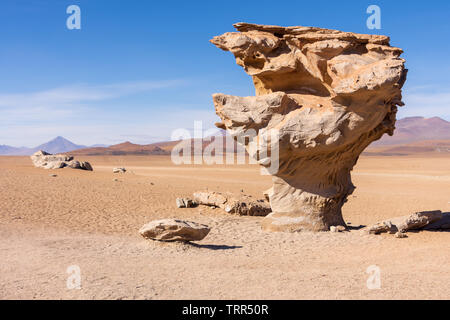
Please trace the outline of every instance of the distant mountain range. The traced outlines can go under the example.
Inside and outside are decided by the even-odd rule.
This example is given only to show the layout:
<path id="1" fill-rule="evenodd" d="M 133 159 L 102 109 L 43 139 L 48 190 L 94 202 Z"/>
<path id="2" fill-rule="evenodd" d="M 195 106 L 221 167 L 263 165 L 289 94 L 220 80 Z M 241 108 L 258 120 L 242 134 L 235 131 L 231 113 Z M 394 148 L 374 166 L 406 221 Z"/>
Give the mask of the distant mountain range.
<path id="1" fill-rule="evenodd" d="M 398 120 L 396 123 L 396 128 L 393 136 L 384 135 L 380 140 L 373 143 L 372 146 L 408 144 L 419 141 L 430 140 L 450 140 L 450 122 L 447 121 L 438 117 L 427 118 L 421 117 L 408 117 Z"/>
<path id="2" fill-rule="evenodd" d="M 63 153 L 85 148 L 98 147 L 108 147 L 105 145 L 100 145 L 90 146 L 78 145 L 60 136 L 48 142 L 33 148 L 19 147 L 13 147 L 5 145 L 0 145 L 0 155 L 30 155 L 34 153 L 39 150 L 43 150 L 49 153 L 55 154 L 56 153 Z"/>
<path id="3" fill-rule="evenodd" d="M 417 141 L 405 144 L 391 145 L 372 146 L 366 149 L 366 151 L 362 154 L 370 156 L 378 156 L 376 155 L 385 156 L 393 156 L 429 154 L 431 153 L 436 154 L 450 154 L 450 140 L 425 140 L 421 141 Z"/>
<path id="4" fill-rule="evenodd" d="M 396 122 L 396 130 L 392 137 L 386 135 L 381 139 L 373 143 L 367 150 L 368 153 L 379 154 L 385 153 L 392 154 L 404 154 L 430 152 L 450 152 L 450 122 L 438 117 L 429 118 L 419 117 L 409 117 L 401 119 Z M 172 149 L 180 141 L 168 141 L 144 145 L 134 144 L 130 142 L 126 142 L 112 146 L 98 145 L 89 146 L 77 145 L 62 137 L 58 137 L 50 141 L 34 148 L 14 147 L 4 145 L 0 145 L 0 155 L 30 155 L 39 150 L 43 150 L 52 154 L 69 152 L 75 155 L 169 155 Z M 203 140 L 202 145 L 203 149 L 211 142 Z M 234 152 L 234 148 L 228 151 L 224 142 L 224 152 Z M 225 139 L 223 134 L 212 139 L 218 138 Z"/>
<path id="5" fill-rule="evenodd" d="M 163 142 L 158 144 L 154 144 L 144 145 L 134 144 L 130 142 L 125 142 L 120 144 L 114 145 L 107 147 L 96 147 L 74 150 L 76 151 L 69 152 L 74 155 L 88 155 L 92 156 L 97 155 L 168 155 L 173 145 L 174 145 L 178 142 Z M 166 147 L 169 146 L 169 148 Z"/>

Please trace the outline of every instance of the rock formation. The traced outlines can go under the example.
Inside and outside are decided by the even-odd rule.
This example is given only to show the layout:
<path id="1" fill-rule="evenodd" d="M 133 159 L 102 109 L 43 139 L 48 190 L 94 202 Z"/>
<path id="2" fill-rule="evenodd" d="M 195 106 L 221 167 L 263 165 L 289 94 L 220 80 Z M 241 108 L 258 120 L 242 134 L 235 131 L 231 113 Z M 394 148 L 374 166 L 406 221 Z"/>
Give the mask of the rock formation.
<path id="1" fill-rule="evenodd" d="M 193 194 L 195 202 L 201 205 L 203 205 L 221 208 L 228 213 L 250 216 L 266 216 L 272 211 L 269 203 L 262 199 L 257 201 L 250 196 L 242 195 L 237 196 L 230 193 L 223 193 L 207 191 L 201 191 Z"/>
<path id="2" fill-rule="evenodd" d="M 257 135 L 249 138 L 251 143 L 260 142 L 255 149 L 247 143 L 247 150 L 263 167 L 272 168 L 274 157 L 278 155 L 277 171 L 269 171 L 273 176 L 273 187 L 269 195 L 273 213 L 267 216 L 263 222 L 263 229 L 277 231 L 298 231 L 302 230 L 325 231 L 331 226 L 345 225 L 340 209 L 354 189 L 350 173 L 360 154 L 371 143 L 386 133 L 392 136 L 396 119 L 397 106 L 402 106 L 401 89 L 406 79 L 405 61 L 399 57 L 403 50 L 389 46 L 389 37 L 380 35 L 366 35 L 309 27 L 281 27 L 239 23 L 234 25 L 238 32 L 230 32 L 213 38 L 211 42 L 221 49 L 232 52 L 237 62 L 253 79 L 256 95 L 251 97 L 240 97 L 221 94 L 213 95 L 216 112 L 222 121 L 216 125 L 225 129 L 234 137 L 246 136 L 249 130 L 254 130 Z M 275 155 L 264 152 L 269 142 L 274 149 L 279 148 Z M 277 133 L 276 139 L 271 139 L 272 131 Z"/>
<path id="3" fill-rule="evenodd" d="M 66 155 L 62 154 L 53 155 L 41 150 L 35 153 L 31 156 L 31 160 L 36 167 L 47 169 L 58 169 L 68 167 L 74 169 L 79 169 L 84 170 L 93 171 L 93 169 L 89 162 L 83 162 L 77 161 L 71 156 Z"/>
<path id="4" fill-rule="evenodd" d="M 138 232 L 145 238 L 163 241 L 198 241 L 204 239 L 211 229 L 206 225 L 201 224 L 194 222 L 171 219 L 164 219 L 150 222 L 142 227 Z"/>

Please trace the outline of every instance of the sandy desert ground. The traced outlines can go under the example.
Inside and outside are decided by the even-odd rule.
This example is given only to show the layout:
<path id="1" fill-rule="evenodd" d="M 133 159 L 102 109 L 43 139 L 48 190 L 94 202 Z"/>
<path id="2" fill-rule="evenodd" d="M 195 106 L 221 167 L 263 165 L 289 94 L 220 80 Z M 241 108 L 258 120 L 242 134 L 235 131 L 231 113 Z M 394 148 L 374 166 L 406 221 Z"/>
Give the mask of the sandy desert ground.
<path id="1" fill-rule="evenodd" d="M 397 239 L 391 235 L 359 235 L 358 226 L 423 210 L 450 211 L 450 156 L 361 157 L 353 173 L 353 182 L 358 187 L 344 207 L 344 219 L 354 229 L 344 233 L 265 233 L 259 229 L 260 217 L 241 217 L 230 215 L 218 209 L 205 208 L 178 209 L 175 204 L 175 197 L 189 196 L 195 191 L 204 189 L 247 193 L 262 198 L 262 191 L 270 187 L 270 176 L 260 176 L 258 167 L 253 165 L 174 166 L 166 156 L 135 156 L 83 157 L 94 166 L 94 172 L 66 169 L 50 171 L 33 167 L 28 157 L 0 157 L 0 298 L 5 299 L 450 299 L 450 232 L 429 232 L 409 233 L 407 239 Z M 210 225 L 213 231 L 203 240 L 194 244 L 152 242 L 144 239 L 137 232 L 140 227 L 151 220 L 170 217 L 191 220 Z M 381 288 L 373 291 L 367 288 L 367 268 L 373 264 L 381 269 Z M 81 289 L 67 289 L 68 266 L 79 265 L 81 272 Z M 129 171 L 123 175 L 113 175 L 112 167 L 125 166 Z"/>

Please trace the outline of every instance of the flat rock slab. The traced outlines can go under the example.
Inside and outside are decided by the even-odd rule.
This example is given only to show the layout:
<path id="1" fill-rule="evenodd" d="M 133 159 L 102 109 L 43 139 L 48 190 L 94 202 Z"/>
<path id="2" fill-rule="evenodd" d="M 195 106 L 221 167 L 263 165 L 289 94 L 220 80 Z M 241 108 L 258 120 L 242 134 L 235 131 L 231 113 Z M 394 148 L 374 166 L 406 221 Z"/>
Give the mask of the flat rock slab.
<path id="1" fill-rule="evenodd" d="M 224 210 L 228 213 L 251 216 L 267 216 L 271 211 L 270 204 L 264 200 L 256 200 L 250 196 L 244 195 L 234 195 L 230 193 L 222 193 L 210 191 L 200 191 L 193 194 L 195 202 L 201 205 L 216 207 L 218 207 Z"/>
<path id="2" fill-rule="evenodd" d="M 444 215 L 441 211 L 437 210 L 438 211 L 429 211 L 417 212 L 413 214 L 406 216 L 398 217 L 383 221 L 362 229 L 362 233 L 377 234 L 386 232 L 394 234 L 398 232 L 403 233 L 409 230 L 416 230 L 424 228 L 427 226 L 434 225 L 440 221 L 444 216 Z"/>
<path id="3" fill-rule="evenodd" d="M 163 219 L 150 222 L 142 227 L 139 232 L 144 238 L 162 241 L 199 241 L 206 237 L 210 231 L 210 228 L 206 225 L 190 221 L 171 219 Z"/>

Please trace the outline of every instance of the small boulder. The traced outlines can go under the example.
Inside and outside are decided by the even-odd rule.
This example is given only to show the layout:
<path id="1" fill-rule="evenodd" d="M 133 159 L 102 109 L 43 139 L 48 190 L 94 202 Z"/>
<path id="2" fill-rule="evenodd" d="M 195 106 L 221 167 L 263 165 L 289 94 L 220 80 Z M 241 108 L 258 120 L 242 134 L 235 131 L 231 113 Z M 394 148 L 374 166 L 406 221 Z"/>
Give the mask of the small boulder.
<path id="1" fill-rule="evenodd" d="M 187 198 L 177 198 L 176 200 L 176 204 L 178 208 L 192 208 L 196 206 L 198 204 L 191 199 Z"/>
<path id="2" fill-rule="evenodd" d="M 126 171 L 126 169 L 124 168 L 113 168 L 113 173 L 125 173 Z"/>
<path id="3" fill-rule="evenodd" d="M 142 227 L 139 232 L 144 238 L 162 241 L 199 241 L 206 237 L 210 230 L 208 226 L 194 222 L 172 219 L 164 219 L 150 222 Z"/>
<path id="4" fill-rule="evenodd" d="M 73 160 L 68 163 L 67 164 L 68 167 L 75 169 L 81 169 L 81 163 L 79 161 Z"/>
<path id="5" fill-rule="evenodd" d="M 406 238 L 408 237 L 406 233 L 402 232 L 396 232 L 395 235 L 396 238 Z"/>
<path id="6" fill-rule="evenodd" d="M 90 163 L 88 162 L 82 162 L 84 161 L 80 162 L 80 169 L 89 171 L 93 171 L 93 169 Z"/>
<path id="7" fill-rule="evenodd" d="M 342 225 L 338 225 L 336 226 L 330 226 L 330 232 L 342 232 L 346 231 L 346 227 Z"/>

